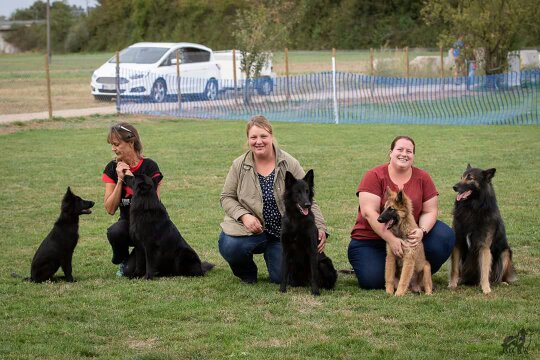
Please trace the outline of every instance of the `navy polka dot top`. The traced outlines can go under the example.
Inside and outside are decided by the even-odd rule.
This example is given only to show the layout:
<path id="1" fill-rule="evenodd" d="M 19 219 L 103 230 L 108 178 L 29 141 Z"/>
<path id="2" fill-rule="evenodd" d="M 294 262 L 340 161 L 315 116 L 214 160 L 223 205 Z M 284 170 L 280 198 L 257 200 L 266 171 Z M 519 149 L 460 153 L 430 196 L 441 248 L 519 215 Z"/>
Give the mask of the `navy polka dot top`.
<path id="1" fill-rule="evenodd" d="M 263 204 L 263 216 L 265 224 L 265 230 L 269 233 L 277 237 L 280 237 L 281 225 L 281 215 L 274 197 L 273 187 L 274 183 L 275 171 L 274 169 L 269 175 L 265 177 L 260 174 L 258 176 L 262 192 Z"/>

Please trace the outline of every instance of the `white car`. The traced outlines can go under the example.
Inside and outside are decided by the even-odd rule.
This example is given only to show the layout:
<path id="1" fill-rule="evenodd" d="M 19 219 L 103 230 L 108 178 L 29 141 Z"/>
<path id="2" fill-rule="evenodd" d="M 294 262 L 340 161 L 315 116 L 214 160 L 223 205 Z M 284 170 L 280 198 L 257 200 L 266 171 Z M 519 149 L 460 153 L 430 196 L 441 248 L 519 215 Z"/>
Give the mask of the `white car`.
<path id="1" fill-rule="evenodd" d="M 155 102 L 162 102 L 173 96 L 177 97 L 179 84 L 181 94 L 196 94 L 207 100 L 212 100 L 216 98 L 218 93 L 218 81 L 220 74 L 219 66 L 214 60 L 212 49 L 199 44 L 182 42 L 174 43 L 140 42 L 123 49 L 119 54 L 119 88 L 121 97 L 148 97 Z M 97 100 L 109 100 L 116 96 L 116 55 L 92 73 L 91 92 Z M 180 60 L 180 81 L 177 75 L 176 60 L 178 55 Z"/>

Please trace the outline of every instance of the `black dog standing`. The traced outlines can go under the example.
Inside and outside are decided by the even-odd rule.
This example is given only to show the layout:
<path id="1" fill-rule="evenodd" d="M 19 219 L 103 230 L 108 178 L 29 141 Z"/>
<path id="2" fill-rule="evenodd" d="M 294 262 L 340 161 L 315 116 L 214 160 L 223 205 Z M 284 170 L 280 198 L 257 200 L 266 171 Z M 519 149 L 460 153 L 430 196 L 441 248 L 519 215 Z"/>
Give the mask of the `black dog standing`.
<path id="1" fill-rule="evenodd" d="M 134 191 L 130 209 L 130 236 L 135 242 L 135 256 L 131 256 L 123 273 L 129 277 L 139 277 L 144 275 L 145 279 L 153 279 L 154 275 L 165 276 L 174 276 L 178 275 L 189 276 L 202 276 L 215 265 L 206 262 L 202 262 L 197 254 L 185 240 L 169 217 L 165 207 L 159 199 L 156 191 L 157 185 L 162 179 L 161 175 L 151 178 L 146 175 L 142 174 L 134 176 L 125 175 L 124 180 Z"/>
<path id="2" fill-rule="evenodd" d="M 477 168 L 472 168 L 469 163 L 459 182 L 452 187 L 458 194 L 455 201 L 453 225 L 456 235 L 456 243 L 452 255 L 452 263 L 449 287 L 453 289 L 457 287 L 458 283 L 473 285 L 480 283 L 483 293 L 487 294 L 491 292 L 490 283 L 498 283 L 503 282 L 512 283 L 515 279 L 515 271 L 512 262 L 512 252 L 508 244 L 505 228 L 497 203 L 494 190 L 491 181 L 495 174 L 496 168 L 484 170 Z"/>
<path id="3" fill-rule="evenodd" d="M 52 279 L 53 276 L 61 266 L 64 273 L 64 279 L 69 282 L 73 282 L 72 269 L 72 257 L 79 238 L 79 215 L 84 214 L 90 214 L 94 203 L 93 201 L 84 200 L 72 193 L 70 187 L 68 187 L 61 204 L 61 212 L 51 231 L 43 241 L 37 250 L 32 261 L 31 268 L 31 276 L 28 280 L 35 282 L 41 282 Z"/>
<path id="4" fill-rule="evenodd" d="M 286 171 L 284 200 L 285 206 L 285 213 L 282 218 L 281 239 L 283 252 L 282 265 L 282 277 L 280 291 L 286 292 L 287 282 L 292 286 L 305 286 L 311 283 L 311 294 L 320 295 L 319 288 L 332 289 L 337 279 L 337 273 L 330 259 L 323 253 L 318 253 L 317 249 L 318 243 L 318 233 L 311 207 L 314 195 L 314 177 L 313 170 L 309 170 L 303 179 L 296 179 L 290 172 Z"/>

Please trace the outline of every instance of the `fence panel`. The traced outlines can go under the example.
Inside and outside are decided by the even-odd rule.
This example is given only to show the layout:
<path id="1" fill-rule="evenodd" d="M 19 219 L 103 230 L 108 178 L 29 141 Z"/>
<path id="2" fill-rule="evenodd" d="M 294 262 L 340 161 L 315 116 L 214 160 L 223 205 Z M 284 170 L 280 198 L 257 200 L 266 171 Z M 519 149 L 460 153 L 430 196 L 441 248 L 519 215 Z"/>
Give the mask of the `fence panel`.
<path id="1" fill-rule="evenodd" d="M 472 124 L 539 124 L 540 69 L 520 72 L 483 76 L 473 76 L 457 78 L 408 78 L 373 76 L 344 72 L 336 72 L 337 114 L 340 123 L 444 124 L 461 125 Z M 228 119 L 248 119 L 255 114 L 263 114 L 274 121 L 330 123 L 335 121 L 333 90 L 333 72 L 320 72 L 272 79 L 271 87 L 264 89 L 263 84 L 269 78 L 250 81 L 238 81 L 236 90 L 233 80 L 219 80 L 218 85 L 218 96 L 207 100 L 208 79 L 180 78 L 181 98 L 178 102 L 178 78 L 172 75 L 146 76 L 145 82 L 139 82 L 139 89 L 152 90 L 149 96 L 127 96 L 131 89 L 121 89 L 120 113 L 160 115 L 178 117 Z M 135 76 L 123 69 L 119 84 L 127 83 L 123 79 Z"/>

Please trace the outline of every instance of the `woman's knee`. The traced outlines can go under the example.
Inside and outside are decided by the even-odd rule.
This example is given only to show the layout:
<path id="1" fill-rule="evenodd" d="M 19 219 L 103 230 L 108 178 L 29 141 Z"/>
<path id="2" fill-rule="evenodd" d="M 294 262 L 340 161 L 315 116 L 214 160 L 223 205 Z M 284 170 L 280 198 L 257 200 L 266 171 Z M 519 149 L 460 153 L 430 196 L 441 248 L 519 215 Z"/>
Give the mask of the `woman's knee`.
<path id="1" fill-rule="evenodd" d="M 220 254 L 228 261 L 230 261 L 246 255 L 246 245 L 242 238 L 242 237 L 231 236 L 221 232 L 219 237 L 218 246 Z"/>
<path id="2" fill-rule="evenodd" d="M 129 228 L 129 224 L 124 221 L 119 221 L 111 225 L 107 230 L 107 237 L 109 242 L 113 243 L 124 242 L 129 241 Z"/>

